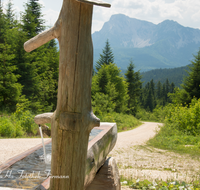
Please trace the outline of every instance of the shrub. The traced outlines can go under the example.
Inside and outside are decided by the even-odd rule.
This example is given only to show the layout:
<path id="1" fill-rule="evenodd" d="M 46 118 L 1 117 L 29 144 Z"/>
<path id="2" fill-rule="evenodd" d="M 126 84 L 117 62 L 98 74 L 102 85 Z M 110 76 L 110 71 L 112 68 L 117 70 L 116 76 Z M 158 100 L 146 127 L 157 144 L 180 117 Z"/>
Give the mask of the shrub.
<path id="1" fill-rule="evenodd" d="M 9 118 L 5 117 L 1 117 L 0 120 L 0 136 L 5 137 L 9 137 L 13 138 L 11 137 L 16 137 L 16 129 L 14 125 L 12 123 Z"/>
<path id="2" fill-rule="evenodd" d="M 118 132 L 128 130 L 130 130 L 140 125 L 141 123 L 141 122 L 137 120 L 134 116 L 130 115 L 122 114 L 123 113 L 118 113 L 112 112 L 114 113 L 103 114 L 105 115 L 97 116 L 100 118 L 101 122 L 115 122 L 117 124 Z"/>
<path id="3" fill-rule="evenodd" d="M 165 108 L 166 112 L 166 114 L 165 123 L 163 127 L 161 127 L 159 132 L 154 138 L 149 141 L 149 144 L 154 146 L 158 148 L 166 149 L 176 151 L 182 153 L 188 153 L 194 155 L 199 155 L 200 153 L 199 151 L 200 147 L 200 135 L 199 137 L 200 131 L 200 98 L 199 100 L 193 99 L 190 105 L 187 107 L 180 104 L 170 104 Z"/>
<path id="4" fill-rule="evenodd" d="M 35 135 L 37 132 L 38 126 L 35 124 L 34 119 L 34 115 L 28 110 L 25 111 L 23 105 L 17 104 L 17 108 L 16 112 L 12 115 L 12 118 L 13 124 L 14 122 L 17 127 L 19 134 L 23 134 L 19 131 L 21 131 L 21 129 L 27 134 L 31 134 Z"/>
<path id="5" fill-rule="evenodd" d="M 196 136 L 200 134 L 200 98 L 199 100 L 193 99 L 189 107 L 185 107 L 179 104 L 176 105 L 172 104 L 168 106 L 168 115 L 167 113 L 165 122 L 166 126 L 170 126 L 173 128 L 171 129 L 177 130 L 183 133 L 184 134 Z"/>

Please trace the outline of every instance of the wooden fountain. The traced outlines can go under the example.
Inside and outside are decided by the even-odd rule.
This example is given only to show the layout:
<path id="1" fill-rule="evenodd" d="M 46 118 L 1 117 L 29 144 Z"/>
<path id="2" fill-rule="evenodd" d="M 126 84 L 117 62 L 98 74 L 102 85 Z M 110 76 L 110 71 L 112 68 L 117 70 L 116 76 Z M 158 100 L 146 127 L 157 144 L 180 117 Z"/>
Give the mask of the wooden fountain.
<path id="1" fill-rule="evenodd" d="M 29 52 L 35 49 L 53 39 L 57 38 L 59 42 L 60 53 L 59 66 L 58 96 L 56 112 L 52 113 L 48 113 L 39 115 L 35 118 L 35 122 L 40 125 L 51 122 L 52 148 L 51 175 L 54 176 L 69 176 L 68 179 L 51 178 L 50 183 L 50 190 L 83 190 L 88 184 L 84 181 L 87 177 L 86 168 L 88 142 L 90 131 L 95 127 L 100 126 L 100 120 L 93 114 L 91 104 L 91 85 L 93 65 L 93 48 L 91 35 L 91 31 L 93 7 L 95 5 L 106 7 L 112 6 L 99 0 L 63 0 L 62 8 L 58 19 L 54 26 L 48 30 L 27 41 L 24 45 L 25 50 Z"/>

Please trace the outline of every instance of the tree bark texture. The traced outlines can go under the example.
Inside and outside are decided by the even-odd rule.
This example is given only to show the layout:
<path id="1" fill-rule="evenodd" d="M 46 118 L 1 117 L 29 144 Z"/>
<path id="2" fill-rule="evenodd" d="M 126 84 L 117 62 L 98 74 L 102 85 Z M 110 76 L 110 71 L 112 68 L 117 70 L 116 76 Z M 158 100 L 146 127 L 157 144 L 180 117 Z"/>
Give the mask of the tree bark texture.
<path id="1" fill-rule="evenodd" d="M 93 115 L 91 107 L 91 84 L 93 64 L 93 49 L 91 35 L 91 28 L 93 5 L 86 4 L 77 2 L 73 0 L 64 0 L 60 18 L 58 18 L 61 26 L 58 41 L 59 39 L 60 52 L 59 73 L 58 96 L 57 109 L 53 116 L 52 123 L 52 161 L 51 170 L 52 176 L 69 176 L 69 179 L 55 178 L 51 178 L 50 185 L 50 190 L 83 190 L 84 188 L 85 171 L 88 141 L 90 132 L 93 127 L 98 126 L 100 121 Z M 68 22 L 64 22 L 66 18 Z"/>

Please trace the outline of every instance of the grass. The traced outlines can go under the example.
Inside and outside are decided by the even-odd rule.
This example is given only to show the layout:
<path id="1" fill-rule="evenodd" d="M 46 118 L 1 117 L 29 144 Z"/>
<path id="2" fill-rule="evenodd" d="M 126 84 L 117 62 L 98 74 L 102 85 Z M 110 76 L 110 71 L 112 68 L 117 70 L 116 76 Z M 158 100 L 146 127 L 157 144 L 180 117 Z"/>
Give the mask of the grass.
<path id="1" fill-rule="evenodd" d="M 164 111 L 165 115 L 164 126 L 160 128 L 160 130 L 155 137 L 148 142 L 148 144 L 157 148 L 162 149 L 173 151 L 182 154 L 189 154 L 192 156 L 200 156 L 200 103 L 200 99 L 198 100 L 194 98 L 190 104 L 186 106 L 185 106 L 181 104 L 169 104 L 169 105 L 165 107 Z"/>
<path id="2" fill-rule="evenodd" d="M 181 154 L 189 154 L 192 156 L 200 156 L 200 136 L 186 135 L 184 133 L 178 132 L 173 132 L 173 130 L 167 125 L 168 126 L 164 125 L 166 126 L 161 127 L 160 131 L 158 132 L 156 136 L 148 141 L 148 145 L 161 149 L 168 150 Z"/>
<path id="3" fill-rule="evenodd" d="M 142 109 L 139 109 L 136 115 L 136 118 L 143 121 L 158 122 L 163 122 L 165 118 L 166 112 L 165 114 L 166 110 L 162 107 L 157 106 L 153 111 L 154 112 L 151 112 L 141 108 Z"/>
<path id="4" fill-rule="evenodd" d="M 145 180 L 133 179 L 130 178 L 128 179 L 123 176 L 122 175 L 120 179 L 122 187 L 123 186 L 128 186 L 133 189 L 151 190 L 199 190 L 200 188 L 200 181 L 198 180 L 192 181 L 189 183 L 187 183 L 183 181 L 177 181 L 169 180 L 165 181 L 161 180 L 156 180 L 150 181 L 146 179 Z"/>
<path id="5" fill-rule="evenodd" d="M 108 114 L 101 116 L 96 116 L 100 118 L 101 122 L 113 122 L 117 124 L 118 132 L 120 132 L 134 129 L 135 128 L 142 124 L 142 122 L 141 122 L 133 116 L 132 115 L 128 115 L 120 113 L 108 113 Z"/>

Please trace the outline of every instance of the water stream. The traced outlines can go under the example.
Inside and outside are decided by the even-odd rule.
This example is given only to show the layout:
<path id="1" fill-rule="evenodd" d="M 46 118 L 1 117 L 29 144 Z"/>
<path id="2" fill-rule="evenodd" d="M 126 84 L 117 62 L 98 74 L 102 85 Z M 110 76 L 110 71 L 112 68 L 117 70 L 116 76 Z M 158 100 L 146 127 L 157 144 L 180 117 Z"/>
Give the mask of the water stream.
<path id="1" fill-rule="evenodd" d="M 44 146 L 23 159 L 17 162 L 4 171 L 0 171 L 0 190 L 1 188 L 2 187 L 8 187 L 26 189 L 35 189 L 50 175 L 51 171 L 51 150 L 52 144 L 50 143 L 45 146 Z M 102 131 L 103 130 L 97 129 L 93 129 L 90 134 L 89 141 L 90 141 Z M 45 154 L 46 156 L 43 155 Z"/>
<path id="2" fill-rule="evenodd" d="M 46 164 L 47 162 L 47 158 L 45 148 L 43 136 L 42 129 L 40 125 L 39 124 L 39 129 L 42 141 L 43 148 L 44 156 L 44 160 Z"/>

